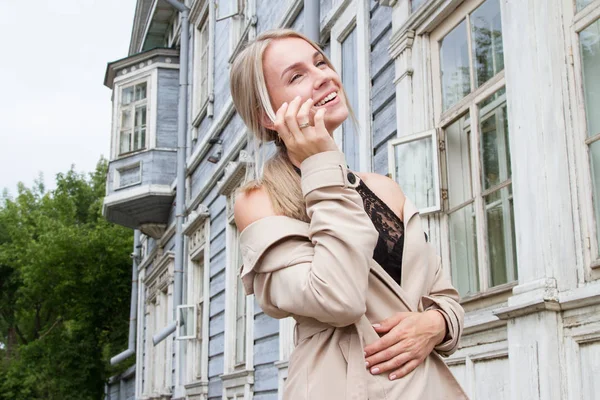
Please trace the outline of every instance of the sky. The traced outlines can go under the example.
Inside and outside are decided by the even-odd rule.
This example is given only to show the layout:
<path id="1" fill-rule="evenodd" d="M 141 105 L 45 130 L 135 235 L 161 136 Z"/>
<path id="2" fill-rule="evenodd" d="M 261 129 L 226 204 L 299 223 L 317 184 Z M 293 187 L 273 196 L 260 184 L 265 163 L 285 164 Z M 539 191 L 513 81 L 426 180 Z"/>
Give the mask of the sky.
<path id="1" fill-rule="evenodd" d="M 12 196 L 16 195 L 18 181 L 30 187 L 42 172 L 47 190 L 55 188 L 55 174 L 68 171 L 73 164 L 77 172 L 92 172 L 101 156 L 109 157 L 111 114 L 111 90 L 103 85 L 107 63 L 127 56 L 133 22 L 136 0 L 0 0 L 0 35 L 3 39 L 0 54 L 0 194 L 5 187 Z"/>

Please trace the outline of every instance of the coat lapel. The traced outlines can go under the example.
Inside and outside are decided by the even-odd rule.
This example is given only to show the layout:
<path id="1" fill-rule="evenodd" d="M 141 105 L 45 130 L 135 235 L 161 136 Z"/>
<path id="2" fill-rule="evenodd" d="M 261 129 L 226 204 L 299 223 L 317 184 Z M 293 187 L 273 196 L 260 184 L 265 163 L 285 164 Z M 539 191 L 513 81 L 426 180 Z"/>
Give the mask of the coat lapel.
<path id="1" fill-rule="evenodd" d="M 428 258 L 428 250 L 420 217 L 417 208 L 408 198 L 405 202 L 404 212 L 405 222 L 405 235 L 402 262 L 402 287 L 407 295 L 413 309 L 417 310 L 423 289 L 427 284 L 427 270 L 426 265 Z"/>

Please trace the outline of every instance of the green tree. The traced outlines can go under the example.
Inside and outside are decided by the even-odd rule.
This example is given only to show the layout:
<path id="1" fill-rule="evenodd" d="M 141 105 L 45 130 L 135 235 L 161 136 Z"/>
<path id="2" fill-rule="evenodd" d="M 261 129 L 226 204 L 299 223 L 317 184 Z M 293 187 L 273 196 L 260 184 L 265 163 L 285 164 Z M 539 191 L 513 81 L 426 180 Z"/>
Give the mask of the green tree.
<path id="1" fill-rule="evenodd" d="M 56 190 L 47 192 L 40 179 L 31 189 L 20 184 L 15 198 L 4 195 L 0 204 L 0 399 L 20 400 L 43 399 L 101 399 L 107 377 L 123 370 L 133 363 L 133 358 L 116 369 L 109 366 L 108 359 L 123 350 L 127 342 L 131 263 L 132 231 L 109 223 L 101 215 L 107 167 L 107 161 L 101 158 L 94 173 L 87 176 L 75 172 L 73 168 L 65 174 L 57 174 Z"/>

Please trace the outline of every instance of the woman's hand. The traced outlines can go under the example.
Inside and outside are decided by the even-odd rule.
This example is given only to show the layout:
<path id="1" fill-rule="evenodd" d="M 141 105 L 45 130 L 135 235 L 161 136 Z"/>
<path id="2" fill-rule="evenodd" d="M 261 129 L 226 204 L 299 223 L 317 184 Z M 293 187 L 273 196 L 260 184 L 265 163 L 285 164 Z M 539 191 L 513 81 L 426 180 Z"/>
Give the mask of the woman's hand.
<path id="1" fill-rule="evenodd" d="M 333 139 L 325 126 L 324 118 L 326 110 L 325 108 L 319 108 L 314 116 L 314 126 L 310 126 L 311 120 L 311 112 L 313 100 L 309 99 L 302 104 L 300 96 L 298 96 L 290 104 L 284 103 L 277 112 L 273 127 L 278 133 L 285 144 L 290 158 L 300 163 L 309 157 L 320 152 L 331 151 L 337 151 L 338 149 Z"/>
<path id="2" fill-rule="evenodd" d="M 386 372 L 390 372 L 388 376 L 390 380 L 401 378 L 415 369 L 433 350 L 436 345 L 442 342 L 446 334 L 446 325 L 445 320 L 441 313 L 434 310 L 423 312 L 400 312 L 378 324 L 372 325 L 379 335 L 384 334 L 378 341 L 365 347 L 366 363 L 372 374 L 378 374 Z"/>

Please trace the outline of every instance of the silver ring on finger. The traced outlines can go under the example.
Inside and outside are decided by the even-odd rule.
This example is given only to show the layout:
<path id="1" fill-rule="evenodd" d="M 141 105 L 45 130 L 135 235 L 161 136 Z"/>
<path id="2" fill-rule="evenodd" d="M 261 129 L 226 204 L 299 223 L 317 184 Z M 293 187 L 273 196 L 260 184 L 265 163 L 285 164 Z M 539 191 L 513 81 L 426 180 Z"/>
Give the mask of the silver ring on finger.
<path id="1" fill-rule="evenodd" d="M 306 122 L 301 124 L 297 127 L 300 129 L 303 129 L 308 127 L 310 126 L 309 122 Z"/>

